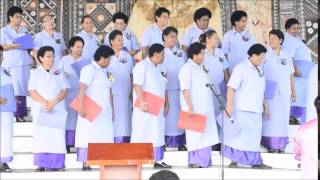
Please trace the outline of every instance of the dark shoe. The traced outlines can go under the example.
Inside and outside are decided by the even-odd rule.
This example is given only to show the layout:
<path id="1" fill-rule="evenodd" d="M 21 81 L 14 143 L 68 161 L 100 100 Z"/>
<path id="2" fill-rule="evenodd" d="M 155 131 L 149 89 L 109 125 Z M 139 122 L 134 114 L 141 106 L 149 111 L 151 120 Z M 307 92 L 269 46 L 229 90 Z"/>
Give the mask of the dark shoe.
<path id="1" fill-rule="evenodd" d="M 264 164 L 259 164 L 261 165 L 252 165 L 252 168 L 255 169 L 272 169 L 272 167 L 270 166 L 268 166 Z"/>
<path id="2" fill-rule="evenodd" d="M 202 168 L 202 167 L 196 164 L 189 164 L 188 167 L 191 168 Z"/>
<path id="3" fill-rule="evenodd" d="M 84 163 L 83 162 L 82 170 L 85 171 L 91 171 L 91 167 L 88 165 Z"/>
<path id="4" fill-rule="evenodd" d="M 12 172 L 12 170 L 8 165 L 7 163 L 1 163 L 0 168 L 0 172 Z"/>
<path id="5" fill-rule="evenodd" d="M 297 164 L 297 166 L 300 170 L 301 167 L 301 164 L 299 164 L 301 163 Z"/>
<path id="6" fill-rule="evenodd" d="M 279 148 L 278 153 L 282 154 L 286 152 L 284 150 L 280 150 Z"/>
<path id="7" fill-rule="evenodd" d="M 171 168 L 172 166 L 165 163 L 166 162 L 159 163 L 155 162 L 154 167 L 154 168 L 159 169 L 167 168 Z"/>
<path id="8" fill-rule="evenodd" d="M 37 172 L 44 172 L 45 170 L 45 168 L 43 167 L 39 167 L 34 170 Z"/>
<path id="9" fill-rule="evenodd" d="M 67 153 L 71 153 L 71 146 L 67 145 L 66 147 Z"/>
<path id="10" fill-rule="evenodd" d="M 289 121 L 289 125 L 300 125 L 300 123 L 298 119 L 292 116 L 291 116 Z"/>
<path id="11" fill-rule="evenodd" d="M 275 153 L 279 151 L 275 149 L 268 149 L 268 153 Z"/>
<path id="12" fill-rule="evenodd" d="M 63 168 L 50 168 L 52 169 L 47 169 L 47 171 L 57 172 L 58 171 L 65 171 L 65 169 Z"/>
<path id="13" fill-rule="evenodd" d="M 178 151 L 187 151 L 187 150 L 186 146 L 180 146 L 182 147 L 178 147 Z"/>
<path id="14" fill-rule="evenodd" d="M 237 168 L 238 167 L 237 162 L 231 162 L 230 165 L 227 166 L 230 168 Z"/>
<path id="15" fill-rule="evenodd" d="M 25 117 L 16 117 L 16 122 L 25 122 L 27 121 L 23 118 Z"/>

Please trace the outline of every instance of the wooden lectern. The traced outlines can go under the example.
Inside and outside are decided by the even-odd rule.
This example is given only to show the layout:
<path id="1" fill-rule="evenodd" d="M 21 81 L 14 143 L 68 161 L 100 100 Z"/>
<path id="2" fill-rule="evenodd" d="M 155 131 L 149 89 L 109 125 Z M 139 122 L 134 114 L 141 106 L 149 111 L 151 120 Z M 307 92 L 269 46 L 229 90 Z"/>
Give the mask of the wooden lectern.
<path id="1" fill-rule="evenodd" d="M 88 165 L 100 165 L 100 180 L 103 180 L 130 179 L 142 180 L 142 164 L 154 164 L 153 147 L 151 143 L 125 143 L 121 144 L 109 143 L 89 143 L 88 148 Z"/>

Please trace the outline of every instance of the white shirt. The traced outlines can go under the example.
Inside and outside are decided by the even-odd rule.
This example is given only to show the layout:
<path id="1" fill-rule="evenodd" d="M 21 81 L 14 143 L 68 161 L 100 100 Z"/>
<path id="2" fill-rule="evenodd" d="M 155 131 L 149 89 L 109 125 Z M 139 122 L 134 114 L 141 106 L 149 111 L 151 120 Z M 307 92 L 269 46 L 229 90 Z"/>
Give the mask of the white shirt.
<path id="1" fill-rule="evenodd" d="M 181 90 L 180 99 L 181 109 L 184 111 L 188 111 L 188 106 L 183 95 L 183 90 L 189 90 L 190 95 L 193 107 L 193 109 L 195 113 L 204 114 L 208 112 L 213 111 L 213 106 L 211 93 L 209 87 L 205 86 L 209 83 L 208 74 L 204 71 L 202 63 L 201 66 L 197 64 L 190 59 L 189 59 L 187 63 L 183 65 L 179 73 L 180 86 Z"/>
<path id="2" fill-rule="evenodd" d="M 165 77 L 161 74 L 161 70 L 159 66 L 160 65 L 155 66 L 148 57 L 146 59 L 136 64 L 136 65 L 133 70 L 133 84 L 142 86 L 142 90 L 149 92 L 162 98 L 165 98 L 166 81 Z M 136 98 L 136 94 L 134 90 L 134 99 Z"/>
<path id="3" fill-rule="evenodd" d="M 1 66 L 5 68 L 25 65 L 32 64 L 32 59 L 30 55 L 28 54 L 27 50 L 13 49 L 7 51 L 3 51 L 3 61 L 1 65 Z M 18 33 L 12 28 L 8 25 L 2 28 L 1 27 L 0 38 L 0 44 L 2 45 L 6 45 L 13 44 L 16 39 L 27 34 L 29 34 L 28 33 L 27 29 L 21 26 L 19 28 Z"/>
<path id="4" fill-rule="evenodd" d="M 54 62 L 57 66 L 61 60 L 63 53 L 63 52 L 66 48 L 64 40 L 61 33 L 57 32 L 54 32 L 52 37 L 44 30 L 42 30 L 42 31 L 36 34 L 35 33 L 34 41 L 35 45 L 35 49 L 40 49 L 40 47 L 45 46 L 50 46 L 54 48 L 55 54 L 55 62 Z"/>
<path id="5" fill-rule="evenodd" d="M 291 57 L 294 57 L 294 60 L 301 60 L 312 61 L 311 52 L 310 48 L 307 46 L 306 45 L 300 38 L 292 36 L 292 35 L 287 32 L 284 32 L 285 36 L 284 41 L 282 45 L 286 52 L 287 51 Z"/>
<path id="6" fill-rule="evenodd" d="M 30 77 L 28 85 L 28 90 L 36 90 L 44 99 L 49 100 L 53 100 L 61 91 L 62 90 L 68 89 L 70 87 L 62 71 L 61 70 L 52 68 L 49 72 L 44 69 L 42 65 L 39 65 L 36 70 L 31 70 Z M 56 108 L 63 108 L 65 111 L 65 105 L 64 100 L 63 100 L 58 103 Z M 34 101 L 34 105 L 38 108 L 43 106 L 38 103 L 38 102 Z"/>
<path id="7" fill-rule="evenodd" d="M 178 74 L 182 66 L 185 64 L 186 60 L 186 56 L 184 51 L 179 48 L 173 47 L 173 49 L 165 48 L 164 51 L 164 60 L 162 64 L 160 65 L 162 70 L 164 70 L 167 76 L 168 81 L 167 86 L 167 90 L 179 90 L 180 88 L 178 76 Z"/>
<path id="8" fill-rule="evenodd" d="M 208 30 L 213 30 L 212 28 L 208 27 L 208 28 L 204 30 L 200 29 L 197 25 L 195 25 L 186 30 L 184 35 L 183 38 L 182 45 L 189 47 L 192 43 L 197 42 L 199 42 L 199 38 L 201 34 L 205 33 Z"/>
<path id="9" fill-rule="evenodd" d="M 124 49 L 128 51 L 135 50 L 140 50 L 140 45 L 137 39 L 135 34 L 130 30 L 127 28 L 122 32 L 123 36 L 123 45 Z M 111 34 L 109 33 L 108 32 L 105 36 L 104 40 L 104 44 L 108 46 L 110 46 L 109 35 Z"/>
<path id="10" fill-rule="evenodd" d="M 114 55 L 111 57 L 111 61 L 109 66 L 108 67 L 114 78 L 114 82 L 112 84 L 112 94 L 115 95 L 124 95 L 126 96 L 131 94 L 132 90 L 132 85 L 131 78 L 132 70 L 134 66 L 133 60 L 129 53 L 125 51 L 121 50 L 119 56 Z"/>
<path id="11" fill-rule="evenodd" d="M 247 59 L 238 64 L 234 69 L 229 81 L 227 85 L 235 90 L 234 105 L 235 109 L 239 110 L 244 111 L 259 113 L 263 112 L 263 105 L 265 85 L 265 80 L 264 76 L 260 77 L 256 68 L 250 61 L 251 60 Z"/>
<path id="12" fill-rule="evenodd" d="M 78 95 L 79 89 L 79 77 L 75 70 L 73 69 L 71 65 L 85 59 L 84 59 L 81 57 L 75 61 L 71 55 L 65 55 L 67 56 L 63 56 L 57 68 L 61 70 L 64 74 L 70 85 L 70 87 L 68 90 L 67 98 L 70 99 L 72 99 Z"/>
<path id="13" fill-rule="evenodd" d="M 234 29 L 233 29 L 224 34 L 222 45 L 221 49 L 223 50 L 224 54 L 226 54 L 229 65 L 229 69 L 232 70 L 237 64 L 243 60 L 248 58 L 248 56 L 247 52 L 249 49 L 255 42 L 254 36 L 249 32 L 248 31 L 238 32 Z"/>
<path id="14" fill-rule="evenodd" d="M 102 107 L 103 111 L 110 113 L 111 113 L 110 92 L 110 90 L 112 83 L 108 76 L 108 72 L 107 68 L 103 68 L 94 61 L 93 61 L 88 65 L 82 68 L 80 76 L 80 82 L 85 84 L 89 87 L 86 90 L 86 95 L 88 96 L 100 106 Z"/>
<path id="15" fill-rule="evenodd" d="M 225 71 L 228 67 L 229 66 L 224 54 L 222 50 L 218 48 L 215 48 L 213 54 L 208 52 L 207 48 L 205 51 L 205 59 L 203 63 L 209 72 L 210 82 L 215 85 L 218 85 L 218 87 L 215 88 L 218 88 L 219 86 L 219 85 L 224 79 L 224 69 Z"/>
<path id="16" fill-rule="evenodd" d="M 79 36 L 84 40 L 84 44 L 82 56 L 86 59 L 91 60 L 93 60 L 93 57 L 96 50 L 99 46 L 100 45 L 100 41 L 97 36 L 93 33 L 92 36 L 89 35 L 83 30 L 76 35 Z"/>
<path id="17" fill-rule="evenodd" d="M 146 47 L 150 46 L 155 43 L 158 43 L 163 45 L 164 43 L 162 39 L 162 34 L 163 32 L 155 22 L 151 27 L 144 31 L 142 39 L 142 43 L 141 45 L 142 47 Z"/>
<path id="18" fill-rule="evenodd" d="M 294 69 L 292 59 L 282 48 L 279 55 L 278 56 L 272 48 L 269 48 L 266 54 L 265 59 L 263 66 L 263 70 L 265 75 L 266 80 L 275 82 L 277 83 L 276 92 L 277 94 L 286 95 L 291 95 L 291 84 L 290 75 L 294 73 Z"/>

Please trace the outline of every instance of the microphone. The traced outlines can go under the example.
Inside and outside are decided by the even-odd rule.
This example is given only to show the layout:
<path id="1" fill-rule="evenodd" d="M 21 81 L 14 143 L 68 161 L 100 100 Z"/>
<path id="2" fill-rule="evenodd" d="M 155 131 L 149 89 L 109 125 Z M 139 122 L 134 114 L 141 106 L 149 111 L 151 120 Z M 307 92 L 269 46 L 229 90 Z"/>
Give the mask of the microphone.
<path id="1" fill-rule="evenodd" d="M 214 84 L 206 83 L 206 87 L 209 87 L 214 94 L 217 99 L 218 99 L 219 103 L 221 106 L 222 107 L 223 107 L 223 103 L 221 102 L 220 98 L 217 98 L 222 95 L 217 95 L 215 91 L 214 92 L 215 87 Z M 229 113 L 223 108 L 222 108 L 227 115 L 229 120 L 233 125 L 234 121 Z"/>

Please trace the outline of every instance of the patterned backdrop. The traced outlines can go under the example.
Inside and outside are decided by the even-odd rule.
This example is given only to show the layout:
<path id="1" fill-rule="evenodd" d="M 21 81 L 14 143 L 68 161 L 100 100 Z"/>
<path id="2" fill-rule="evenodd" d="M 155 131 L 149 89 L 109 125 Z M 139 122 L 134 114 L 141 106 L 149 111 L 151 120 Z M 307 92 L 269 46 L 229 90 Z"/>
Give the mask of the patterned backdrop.
<path id="1" fill-rule="evenodd" d="M 23 8 L 23 25 L 27 27 L 32 34 L 40 31 L 41 27 L 40 18 L 45 14 L 51 14 L 54 18 L 56 27 L 58 31 L 62 32 L 66 41 L 71 37 L 81 30 L 80 23 L 82 15 L 89 14 L 93 17 L 96 33 L 102 39 L 105 33 L 109 31 L 113 26 L 111 17 L 114 12 L 120 11 L 125 13 L 130 16 L 132 10 L 135 4 L 142 0 L 1 0 L 0 9 L 1 16 L 0 21 L 1 26 L 6 25 L 6 12 L 8 8 L 13 5 L 17 5 Z M 272 28 L 279 28 L 284 30 L 284 22 L 291 17 L 296 17 L 300 21 L 302 29 L 302 37 L 313 51 L 314 58 L 317 59 L 318 55 L 318 0 L 254 0 L 250 1 L 246 0 L 217 0 L 220 8 L 221 25 L 222 33 L 232 28 L 229 20 L 231 12 L 237 9 L 242 9 L 247 11 L 249 15 L 249 29 L 259 37 L 257 38 L 262 43 L 266 43 L 267 32 Z M 185 0 L 170 0 L 173 3 L 179 3 Z M 157 3 L 161 5 L 161 2 L 169 0 L 158 0 Z M 270 14 L 270 18 L 264 14 L 264 12 Z M 203 0 L 203 5 L 209 1 Z M 194 0 L 197 4 L 199 0 Z M 147 0 L 151 2 L 155 0 Z"/>

